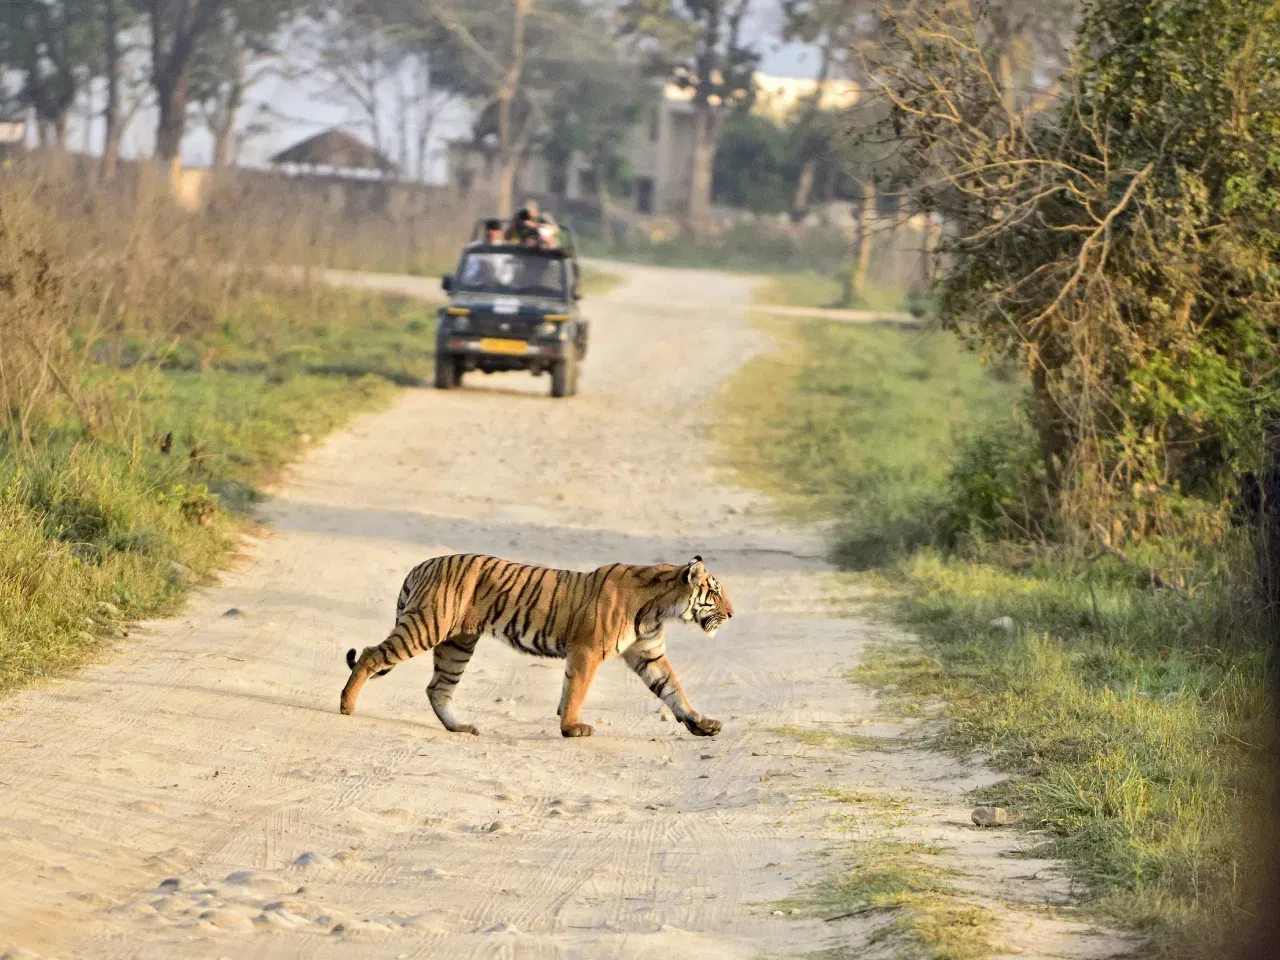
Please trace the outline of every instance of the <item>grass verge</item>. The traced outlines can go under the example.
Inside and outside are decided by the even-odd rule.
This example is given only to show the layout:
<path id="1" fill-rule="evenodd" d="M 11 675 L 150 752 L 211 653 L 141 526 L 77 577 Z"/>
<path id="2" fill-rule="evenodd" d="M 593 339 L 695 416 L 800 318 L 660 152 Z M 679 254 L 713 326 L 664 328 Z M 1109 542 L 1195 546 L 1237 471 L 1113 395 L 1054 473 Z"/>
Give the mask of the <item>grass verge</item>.
<path id="1" fill-rule="evenodd" d="M 833 518 L 837 524 L 836 554 L 848 566 L 875 571 L 886 613 L 919 633 L 919 649 L 884 648 L 868 658 L 854 679 L 893 687 L 905 708 L 927 697 L 942 697 L 951 721 L 947 737 L 956 747 L 986 747 L 1014 777 L 984 798 L 1002 803 L 1047 837 L 1036 853 L 1065 858 L 1083 881 L 1089 908 L 1146 936 L 1154 954 L 1208 959 L 1225 955 L 1233 933 L 1255 912 L 1262 848 L 1253 814 L 1261 808 L 1268 730 L 1263 656 L 1241 619 L 1226 557 L 1188 591 L 1153 590 L 1147 572 L 1108 557 L 1092 562 L 1046 553 L 940 550 L 968 437 L 1004 427 L 1021 397 L 1018 383 L 989 373 L 947 337 L 886 327 L 772 323 L 780 350 L 745 367 L 723 396 L 728 460 L 743 480 L 778 496 L 782 510 L 800 518 Z"/>
<path id="2" fill-rule="evenodd" d="M 755 302 L 765 305 L 824 308 L 844 308 L 886 313 L 904 312 L 907 307 L 904 291 L 869 287 L 849 303 L 843 303 L 843 285 L 837 277 L 812 271 L 794 273 L 771 276 L 760 284 L 755 297 Z"/>
<path id="3" fill-rule="evenodd" d="M 977 960 L 997 950 L 991 939 L 996 921 L 989 910 L 966 900 L 951 882 L 955 874 L 927 861 L 941 851 L 927 845 L 904 842 L 874 841 L 850 845 L 839 852 L 840 869 L 806 891 L 802 897 L 781 902 L 777 906 L 831 922 L 869 920 L 875 923 L 869 939 L 872 948 L 881 944 L 893 950 L 892 956 L 917 960 Z M 840 948 L 815 955 L 823 960 L 841 960 L 852 955 Z"/>
<path id="4" fill-rule="evenodd" d="M 224 557 L 233 531 L 257 496 L 257 488 L 312 440 L 337 427 L 357 411 L 386 400 L 395 385 L 426 380 L 431 366 L 434 322 L 429 309 L 402 302 L 341 294 L 281 291 L 242 298 L 224 312 L 206 335 L 177 340 L 158 363 L 136 363 L 141 346 L 122 338 L 111 358 L 83 370 L 83 378 L 100 383 L 112 424 L 91 437 L 70 410 L 54 410 L 27 444 L 0 444 L 0 691 L 77 667 L 120 632 L 122 622 L 172 611 L 190 583 L 208 575 Z"/>

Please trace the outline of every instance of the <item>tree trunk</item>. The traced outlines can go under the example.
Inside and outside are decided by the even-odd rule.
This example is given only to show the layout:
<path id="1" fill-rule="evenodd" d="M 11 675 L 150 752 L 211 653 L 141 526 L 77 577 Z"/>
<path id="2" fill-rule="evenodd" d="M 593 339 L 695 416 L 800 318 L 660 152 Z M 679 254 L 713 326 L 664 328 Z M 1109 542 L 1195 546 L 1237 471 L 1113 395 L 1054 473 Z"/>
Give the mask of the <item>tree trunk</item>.
<path id="1" fill-rule="evenodd" d="M 107 100 L 104 112 L 105 125 L 104 148 L 101 169 L 102 178 L 109 181 L 115 177 L 123 134 L 120 104 L 120 55 L 118 41 L 118 0 L 104 0 L 104 46 L 107 89 Z"/>
<path id="2" fill-rule="evenodd" d="M 808 214 L 809 200 L 814 180 L 816 168 L 816 159 L 810 156 L 805 159 L 798 178 L 790 215 L 791 222 L 797 224 L 803 221 Z"/>
<path id="3" fill-rule="evenodd" d="M 1063 472 L 1069 462 L 1070 440 L 1065 424 L 1067 419 L 1053 394 L 1049 380 L 1049 372 L 1042 359 L 1036 358 L 1031 373 L 1031 382 L 1035 416 L 1035 427 L 1040 441 L 1042 460 L 1046 475 L 1046 482 L 1050 503 L 1058 503 L 1066 482 Z"/>
<path id="4" fill-rule="evenodd" d="M 808 213 L 809 200 L 814 180 L 817 159 L 813 154 L 813 144 L 808 141 L 813 122 L 819 110 L 829 74 L 832 57 L 832 39 L 829 34 L 822 48 L 818 72 L 815 81 L 815 89 L 799 125 L 800 141 L 803 161 L 793 198 L 790 214 L 791 223 L 799 223 L 804 220 Z"/>
<path id="5" fill-rule="evenodd" d="M 496 203 L 497 215 L 504 220 L 511 218 L 513 210 L 513 199 L 516 176 L 519 164 L 519 157 L 515 155 L 501 157 L 500 161 Z"/>
<path id="6" fill-rule="evenodd" d="M 231 165 L 232 148 L 235 140 L 232 120 L 228 119 L 220 123 L 214 137 L 213 160 L 213 169 L 218 170 L 224 170 Z"/>
<path id="7" fill-rule="evenodd" d="M 235 123 L 243 98 L 244 55 L 241 54 L 238 61 L 239 76 L 234 80 L 227 96 L 227 100 L 218 111 L 214 138 L 213 167 L 219 171 L 231 166 L 236 139 L 235 132 Z"/>
<path id="8" fill-rule="evenodd" d="M 719 122 L 718 112 L 711 104 L 701 103 L 694 106 L 694 136 L 693 165 L 686 222 L 688 230 L 695 235 L 705 234 L 709 230 L 711 221 L 711 192 Z"/>
<path id="9" fill-rule="evenodd" d="M 874 221 L 876 212 L 876 188 L 873 180 L 869 177 L 863 182 L 861 207 L 859 216 L 857 256 L 853 281 L 855 295 L 860 296 L 864 294 L 867 283 L 873 244 Z"/>
<path id="10" fill-rule="evenodd" d="M 156 78 L 155 84 L 159 110 L 156 144 L 156 159 L 171 165 L 180 163 L 181 146 L 185 131 L 187 104 L 187 72 L 185 63 L 181 68 Z"/>
<path id="11" fill-rule="evenodd" d="M 597 169 L 596 173 L 601 222 L 602 236 L 607 248 L 612 249 L 615 242 L 613 223 L 613 206 L 611 196 L 602 170 Z"/>
<path id="12" fill-rule="evenodd" d="M 934 215 L 932 211 L 924 211 L 923 216 L 922 232 L 921 277 L 922 288 L 926 290 L 932 287 L 936 272 L 934 250 L 936 244 L 934 228 Z"/>
<path id="13" fill-rule="evenodd" d="M 522 151 L 516 149 L 512 129 L 512 110 L 519 87 L 523 70 L 525 21 L 533 0 L 513 0 L 512 38 L 509 63 L 501 88 L 497 91 L 498 109 L 500 175 L 497 201 L 498 215 L 504 219 L 511 216 L 515 179 Z"/>

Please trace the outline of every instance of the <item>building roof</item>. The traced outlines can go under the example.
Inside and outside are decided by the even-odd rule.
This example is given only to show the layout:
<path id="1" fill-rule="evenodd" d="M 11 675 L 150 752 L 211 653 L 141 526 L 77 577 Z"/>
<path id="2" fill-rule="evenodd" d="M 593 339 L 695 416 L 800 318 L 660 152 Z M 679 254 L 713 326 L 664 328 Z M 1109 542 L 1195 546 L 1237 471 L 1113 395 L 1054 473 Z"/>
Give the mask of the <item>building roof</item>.
<path id="1" fill-rule="evenodd" d="M 292 165 L 311 168 L 327 168 L 339 170 L 375 172 L 379 174 L 395 173 L 398 169 L 396 165 L 381 153 L 358 138 L 342 130 L 334 128 L 308 138 L 272 156 L 269 161 L 274 165 Z"/>

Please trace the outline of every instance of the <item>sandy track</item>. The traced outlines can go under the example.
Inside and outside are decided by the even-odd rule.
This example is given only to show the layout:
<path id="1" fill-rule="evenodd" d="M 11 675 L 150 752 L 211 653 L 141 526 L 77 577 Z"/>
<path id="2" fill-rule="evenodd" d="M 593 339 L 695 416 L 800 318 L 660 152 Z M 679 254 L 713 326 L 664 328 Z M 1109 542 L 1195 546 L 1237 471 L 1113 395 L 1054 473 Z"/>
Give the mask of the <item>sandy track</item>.
<path id="1" fill-rule="evenodd" d="M 316 448 L 280 487 L 264 512 L 271 531 L 217 587 L 200 592 L 182 618 L 150 624 L 107 663 L 10 698 L 0 711 L 0 946 L 56 957 L 667 957 L 758 957 L 865 943 L 878 920 L 865 916 L 832 923 L 777 914 L 770 905 L 831 868 L 815 855 L 837 842 L 891 834 L 945 843 L 981 898 L 999 911 L 1011 947 L 1042 956 L 1108 957 L 1121 943 L 1033 905 L 1065 902 L 1066 884 L 1051 864 L 1005 858 L 1016 839 L 970 828 L 963 792 L 991 779 L 983 769 L 913 748 L 884 753 L 808 746 L 775 731 L 783 726 L 893 734 L 904 728 L 877 719 L 873 700 L 844 679 L 874 628 L 827 612 L 841 585 L 826 569 L 817 532 L 778 528 L 757 500 L 716 480 L 714 433 L 704 404 L 726 375 L 767 344 L 745 322 L 746 284 L 714 274 L 627 268 L 628 284 L 588 304 L 595 321 L 580 397 L 550 401 L 545 377 L 475 375 L 461 392 L 414 391 Z M 427 555 L 479 550 L 526 561 L 581 568 L 613 561 L 681 561 L 699 552 L 727 586 L 739 614 L 713 641 L 690 629 L 673 629 L 669 653 L 696 708 L 726 722 L 720 738 L 699 740 L 659 716 L 656 700 L 618 662 L 601 669 L 583 712 L 597 736 L 563 741 L 554 716 L 561 667 L 484 642 L 457 690 L 458 713 L 481 727 L 479 739 L 442 730 L 423 696 L 431 662 L 413 662 L 366 687 L 354 718 L 336 713 L 345 651 L 385 636 L 403 573 Z M 889 825 L 874 810 L 821 799 L 824 786 L 907 800 L 910 815 Z M 398 292 L 435 292 L 435 281 L 401 278 Z"/>

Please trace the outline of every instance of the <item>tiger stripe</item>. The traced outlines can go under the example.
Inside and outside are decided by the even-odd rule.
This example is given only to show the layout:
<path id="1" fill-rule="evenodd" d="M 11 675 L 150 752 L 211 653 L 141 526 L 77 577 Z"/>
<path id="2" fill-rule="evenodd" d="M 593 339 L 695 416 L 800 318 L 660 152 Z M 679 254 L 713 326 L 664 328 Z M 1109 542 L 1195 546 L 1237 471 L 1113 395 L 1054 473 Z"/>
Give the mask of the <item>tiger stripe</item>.
<path id="1" fill-rule="evenodd" d="M 476 726 L 459 720 L 452 707 L 452 696 L 481 637 L 492 636 L 529 655 L 567 660 L 558 714 L 563 736 L 590 736 L 593 728 L 579 721 L 582 703 L 600 662 L 619 655 L 690 731 L 706 737 L 719 732 L 721 723 L 698 715 L 689 702 L 665 653 L 664 621 L 670 619 L 696 623 L 711 636 L 734 612 L 720 583 L 708 573 L 700 556 L 684 566 L 611 564 L 586 573 L 516 563 L 481 554 L 462 554 L 428 559 L 409 572 L 397 597 L 395 625 L 384 641 L 359 653 L 348 651 L 347 662 L 351 672 L 340 699 L 341 713 L 351 714 L 366 679 L 387 674 L 393 667 L 426 651 L 433 652 L 434 670 L 426 695 L 441 723 L 450 731 L 478 733 Z"/>

